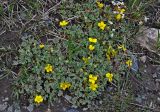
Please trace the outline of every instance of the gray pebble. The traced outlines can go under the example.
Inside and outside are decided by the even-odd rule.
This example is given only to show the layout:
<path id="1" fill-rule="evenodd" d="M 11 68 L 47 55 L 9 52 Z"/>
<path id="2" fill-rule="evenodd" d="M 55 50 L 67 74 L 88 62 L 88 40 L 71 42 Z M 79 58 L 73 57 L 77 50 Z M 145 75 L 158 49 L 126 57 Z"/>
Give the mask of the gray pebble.
<path id="1" fill-rule="evenodd" d="M 142 99 L 139 95 L 135 100 L 137 100 L 135 101 L 141 104 L 142 102 Z"/>
<path id="2" fill-rule="evenodd" d="M 160 97 L 157 98 L 157 103 L 159 103 L 160 105 Z"/>
<path id="3" fill-rule="evenodd" d="M 65 95 L 64 98 L 68 101 L 70 101 L 72 97 L 68 95 Z"/>
<path id="4" fill-rule="evenodd" d="M 28 111 L 31 112 L 33 111 L 34 106 L 30 104 L 27 108 Z"/>
<path id="5" fill-rule="evenodd" d="M 133 63 L 131 69 L 132 72 L 138 72 L 139 69 L 137 57 L 135 55 L 131 55 L 132 63 Z"/>
<path id="6" fill-rule="evenodd" d="M 157 78 L 157 74 L 155 72 L 152 76 L 153 78 Z"/>
<path id="7" fill-rule="evenodd" d="M 2 100 L 4 102 L 9 100 L 9 98 L 7 97 Z"/>
<path id="8" fill-rule="evenodd" d="M 14 112 L 21 112 L 21 110 L 19 109 L 15 109 Z"/>
<path id="9" fill-rule="evenodd" d="M 74 109 L 69 109 L 65 112 L 80 112 L 78 110 Z"/>
<path id="10" fill-rule="evenodd" d="M 0 104 L 0 111 L 4 111 L 7 107 L 7 104 L 5 102 L 4 104 Z"/>
<path id="11" fill-rule="evenodd" d="M 7 112 L 13 112 L 13 106 L 11 105 L 7 110 Z"/>

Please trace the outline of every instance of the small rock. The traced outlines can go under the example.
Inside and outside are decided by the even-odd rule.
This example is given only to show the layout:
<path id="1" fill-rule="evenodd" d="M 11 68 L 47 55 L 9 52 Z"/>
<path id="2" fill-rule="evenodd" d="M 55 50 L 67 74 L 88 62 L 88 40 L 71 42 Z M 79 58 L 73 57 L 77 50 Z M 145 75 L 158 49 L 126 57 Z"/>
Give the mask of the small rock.
<path id="1" fill-rule="evenodd" d="M 160 97 L 157 98 L 157 103 L 159 103 L 160 105 Z"/>
<path id="2" fill-rule="evenodd" d="M 157 81 L 156 84 L 156 91 L 157 91 L 160 89 L 159 86 L 160 88 L 159 84 L 160 85 Z"/>
<path id="3" fill-rule="evenodd" d="M 115 88 L 107 86 L 106 91 L 107 89 L 107 93 L 108 92 L 114 91 L 112 90 Z"/>
<path id="4" fill-rule="evenodd" d="M 7 112 L 13 112 L 13 106 L 11 105 L 7 110 Z"/>
<path id="5" fill-rule="evenodd" d="M 140 60 L 144 63 L 146 62 L 147 57 L 146 56 L 142 56 L 141 58 L 140 56 Z"/>
<path id="6" fill-rule="evenodd" d="M 65 112 L 67 110 L 66 107 L 63 107 L 62 111 L 63 109 L 63 112 Z"/>
<path id="7" fill-rule="evenodd" d="M 33 111 L 34 106 L 30 104 L 27 108 L 28 111 L 31 112 Z"/>
<path id="8" fill-rule="evenodd" d="M 17 102 L 13 102 L 13 106 L 15 110 L 13 111 L 16 112 L 21 112 L 20 107 L 20 106 Z"/>
<path id="9" fill-rule="evenodd" d="M 87 108 L 83 108 L 83 111 L 87 111 L 89 109 Z"/>
<path id="10" fill-rule="evenodd" d="M 49 107 L 46 112 L 51 112 L 51 109 Z"/>
<path id="11" fill-rule="evenodd" d="M 7 90 L 4 90 L 4 93 L 7 93 Z"/>
<path id="12" fill-rule="evenodd" d="M 135 55 L 134 56 L 132 52 L 128 51 L 128 54 L 131 56 L 132 62 L 133 63 L 131 69 L 132 72 L 138 72 L 139 69 L 137 57 Z"/>
<path id="13" fill-rule="evenodd" d="M 70 101 L 72 97 L 68 95 L 65 95 L 64 98 L 68 101 Z"/>
<path id="14" fill-rule="evenodd" d="M 140 32 L 141 35 L 140 35 L 136 38 L 137 42 L 138 43 L 143 47 L 147 49 L 152 52 L 157 52 L 158 54 L 158 50 L 156 44 L 157 46 L 158 38 L 158 33 L 160 30 L 155 28 L 151 28 L 146 27 L 142 28 L 141 28 L 139 32 Z"/>
<path id="15" fill-rule="evenodd" d="M 7 97 L 2 100 L 4 102 L 9 100 L 9 98 Z"/>
<path id="16" fill-rule="evenodd" d="M 140 105 L 142 103 L 142 99 L 139 95 L 135 100 L 136 100 L 136 103 L 137 101 Z"/>
<path id="17" fill-rule="evenodd" d="M 152 76 L 153 78 L 157 78 L 157 74 L 155 72 Z"/>
<path id="18" fill-rule="evenodd" d="M 147 100 L 146 95 L 142 95 L 142 99 L 145 100 L 146 98 Z"/>
<path id="19" fill-rule="evenodd" d="M 20 109 L 15 109 L 14 112 L 21 112 Z"/>
<path id="20" fill-rule="evenodd" d="M 153 102 L 151 100 L 149 107 L 150 108 L 154 107 L 153 106 Z"/>
<path id="21" fill-rule="evenodd" d="M 65 112 L 80 112 L 78 110 L 71 108 L 72 109 L 69 109 Z"/>
<path id="22" fill-rule="evenodd" d="M 62 90 L 61 92 L 60 90 L 58 93 L 58 96 L 62 96 L 63 94 Z"/>
<path id="23" fill-rule="evenodd" d="M 100 99 L 99 104 L 102 104 L 104 102 L 101 100 Z"/>
<path id="24" fill-rule="evenodd" d="M 0 111 L 4 111 L 7 107 L 7 104 L 5 102 L 4 104 L 0 104 Z"/>
<path id="25" fill-rule="evenodd" d="M 133 64 L 131 68 L 132 72 L 138 72 L 139 67 L 138 66 L 138 62 L 137 57 L 134 56 L 136 55 L 131 55 L 132 60 Z"/>
<path id="26" fill-rule="evenodd" d="M 157 80 L 155 81 L 160 83 L 160 79 L 155 79 Z"/>

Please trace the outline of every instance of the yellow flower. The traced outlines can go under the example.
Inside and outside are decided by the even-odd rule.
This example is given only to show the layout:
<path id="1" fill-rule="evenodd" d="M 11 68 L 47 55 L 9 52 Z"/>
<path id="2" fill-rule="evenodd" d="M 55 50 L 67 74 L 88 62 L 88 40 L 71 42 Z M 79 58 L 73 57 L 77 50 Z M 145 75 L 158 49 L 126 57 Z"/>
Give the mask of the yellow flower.
<path id="1" fill-rule="evenodd" d="M 106 73 L 106 76 L 109 82 L 112 82 L 113 78 L 113 74 L 110 73 Z"/>
<path id="2" fill-rule="evenodd" d="M 117 14 L 115 17 L 117 21 L 118 21 L 122 19 L 122 15 L 121 14 Z"/>
<path id="3" fill-rule="evenodd" d="M 119 44 L 118 49 L 121 49 L 125 52 L 127 50 L 125 46 L 124 45 L 124 44 L 121 45 L 120 46 Z"/>
<path id="4" fill-rule="evenodd" d="M 107 54 L 106 55 L 107 59 L 110 61 L 111 60 L 111 56 Z"/>
<path id="5" fill-rule="evenodd" d="M 45 71 L 48 73 L 53 71 L 53 69 L 52 65 L 48 64 L 45 66 Z"/>
<path id="6" fill-rule="evenodd" d="M 130 59 L 126 61 L 127 66 L 130 67 L 132 66 L 132 59 L 131 61 Z"/>
<path id="7" fill-rule="evenodd" d="M 89 88 L 93 91 L 96 91 L 98 87 L 98 85 L 97 84 L 91 83 Z"/>
<path id="8" fill-rule="evenodd" d="M 89 41 L 89 42 L 96 43 L 97 41 L 97 39 L 95 38 L 91 38 L 90 36 Z"/>
<path id="9" fill-rule="evenodd" d="M 96 47 L 92 45 L 88 45 L 90 46 L 88 47 L 90 51 L 93 51 L 95 48 Z"/>
<path id="10" fill-rule="evenodd" d="M 64 82 L 60 83 L 60 88 L 65 91 L 66 89 L 70 88 L 71 84 L 68 82 Z"/>
<path id="11" fill-rule="evenodd" d="M 119 10 L 120 14 L 123 14 L 125 11 L 125 9 L 121 9 Z"/>
<path id="12" fill-rule="evenodd" d="M 81 59 L 86 63 L 88 63 L 91 58 L 91 57 L 86 58 L 84 57 Z"/>
<path id="13" fill-rule="evenodd" d="M 36 95 L 36 97 L 34 99 L 35 102 L 39 104 L 39 103 L 43 102 L 43 97 L 40 95 Z"/>
<path id="14" fill-rule="evenodd" d="M 103 22 L 105 21 L 102 21 L 98 23 L 99 28 L 102 30 L 104 30 L 106 26 L 107 25 Z"/>
<path id="15" fill-rule="evenodd" d="M 45 48 L 44 47 L 44 44 L 40 44 L 39 47 L 41 49 Z"/>
<path id="16" fill-rule="evenodd" d="M 99 8 L 103 8 L 104 6 L 104 4 L 100 2 L 96 2 Z"/>
<path id="17" fill-rule="evenodd" d="M 61 21 L 60 21 L 59 25 L 62 27 L 63 27 L 67 25 L 68 25 L 69 22 L 65 20 Z"/>
<path id="18" fill-rule="evenodd" d="M 98 77 L 97 76 L 93 76 L 91 73 L 89 76 L 89 82 L 93 84 L 95 83 L 95 80 L 96 82 Z"/>
<path id="19" fill-rule="evenodd" d="M 115 49 L 112 48 L 112 46 L 109 46 L 109 47 L 106 54 L 107 59 L 109 60 L 113 57 L 115 57 L 117 53 Z"/>

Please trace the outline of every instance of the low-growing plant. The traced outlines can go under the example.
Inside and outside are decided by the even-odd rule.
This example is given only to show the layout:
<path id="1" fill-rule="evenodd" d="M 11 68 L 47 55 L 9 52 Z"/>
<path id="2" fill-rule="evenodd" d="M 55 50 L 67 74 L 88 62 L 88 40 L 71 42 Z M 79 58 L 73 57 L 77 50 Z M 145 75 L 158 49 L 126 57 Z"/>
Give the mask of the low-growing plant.
<path id="1" fill-rule="evenodd" d="M 90 105 L 91 101 L 101 94 L 105 90 L 106 86 L 113 85 L 117 86 L 118 90 L 120 90 L 122 82 L 127 75 L 130 70 L 132 66 L 132 61 L 128 53 L 126 46 L 126 38 L 128 35 L 129 27 L 127 27 L 127 15 L 125 15 L 127 8 L 123 2 L 111 2 L 108 0 L 103 1 L 105 2 L 96 2 L 93 0 L 89 0 L 89 1 L 81 3 L 73 1 L 62 1 L 57 12 L 63 18 L 57 22 L 58 26 L 58 31 L 60 35 L 52 38 L 58 39 L 58 42 L 51 42 L 45 38 L 47 41 L 45 42 L 41 41 L 43 37 L 38 38 L 33 36 L 29 36 L 22 41 L 21 47 L 19 51 L 19 64 L 21 65 L 19 75 L 15 84 L 15 90 L 14 94 L 18 98 L 22 95 L 26 95 L 30 102 L 31 103 L 38 104 L 44 101 L 51 103 L 53 103 L 58 97 L 67 95 L 69 96 L 68 101 L 75 106 Z"/>

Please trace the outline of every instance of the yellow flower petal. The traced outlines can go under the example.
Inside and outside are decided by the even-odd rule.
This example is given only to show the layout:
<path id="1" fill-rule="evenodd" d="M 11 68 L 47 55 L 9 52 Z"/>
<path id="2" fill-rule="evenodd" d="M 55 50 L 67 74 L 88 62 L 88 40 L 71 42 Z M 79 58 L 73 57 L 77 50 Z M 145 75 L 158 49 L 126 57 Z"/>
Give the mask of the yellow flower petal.
<path id="1" fill-rule="evenodd" d="M 104 4 L 100 2 L 96 2 L 99 8 L 103 8 L 104 6 Z"/>
<path id="2" fill-rule="evenodd" d="M 90 51 L 93 51 L 95 48 L 96 47 L 92 45 L 88 45 L 90 46 L 88 47 Z"/>
<path id="3" fill-rule="evenodd" d="M 41 95 L 37 95 L 34 100 L 35 102 L 39 104 L 39 103 L 43 102 L 43 97 Z"/>
<path id="4" fill-rule="evenodd" d="M 70 88 L 71 84 L 68 82 L 64 82 L 60 83 L 60 88 L 65 91 L 65 90 Z"/>
<path id="5" fill-rule="evenodd" d="M 110 83 L 111 81 L 112 83 L 113 78 L 113 74 L 109 73 L 106 73 L 106 77 Z"/>
<path id="6" fill-rule="evenodd" d="M 91 83 L 89 88 L 93 91 L 96 91 L 98 87 L 98 85 L 97 84 Z"/>
<path id="7" fill-rule="evenodd" d="M 105 21 L 101 21 L 98 23 L 98 27 L 102 30 L 104 30 L 106 26 L 107 25 L 103 22 Z"/>
<path id="8" fill-rule="evenodd" d="M 120 46 L 119 44 L 118 49 L 121 49 L 125 52 L 127 50 L 125 46 L 124 45 L 124 44 L 121 45 Z"/>
<path id="9" fill-rule="evenodd" d="M 89 41 L 89 42 L 96 43 L 97 41 L 97 39 L 95 38 L 91 38 L 90 36 Z"/>
<path id="10" fill-rule="evenodd" d="M 47 73 L 52 72 L 53 72 L 53 68 L 52 65 L 48 64 L 45 66 L 45 70 Z"/>
<path id="11" fill-rule="evenodd" d="M 91 57 L 86 58 L 84 57 L 81 59 L 85 62 L 83 63 L 88 63 Z"/>
<path id="12" fill-rule="evenodd" d="M 65 20 L 61 21 L 60 21 L 59 25 L 62 27 L 63 27 L 67 25 L 68 25 L 69 22 Z"/>
<path id="13" fill-rule="evenodd" d="M 128 67 L 131 67 L 132 65 L 132 60 L 127 60 L 126 63 Z"/>
<path id="14" fill-rule="evenodd" d="M 115 17 L 117 21 L 118 21 L 122 19 L 122 15 L 121 14 L 117 14 Z"/>
<path id="15" fill-rule="evenodd" d="M 97 76 L 93 76 L 91 73 L 89 76 L 89 82 L 94 84 L 97 80 L 98 77 Z"/>
<path id="16" fill-rule="evenodd" d="M 44 44 L 40 44 L 39 47 L 41 49 L 45 48 L 44 47 Z"/>

